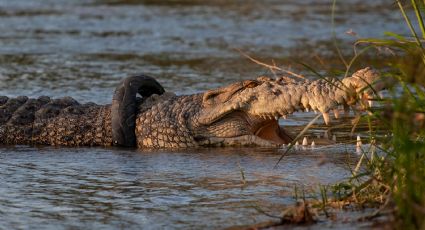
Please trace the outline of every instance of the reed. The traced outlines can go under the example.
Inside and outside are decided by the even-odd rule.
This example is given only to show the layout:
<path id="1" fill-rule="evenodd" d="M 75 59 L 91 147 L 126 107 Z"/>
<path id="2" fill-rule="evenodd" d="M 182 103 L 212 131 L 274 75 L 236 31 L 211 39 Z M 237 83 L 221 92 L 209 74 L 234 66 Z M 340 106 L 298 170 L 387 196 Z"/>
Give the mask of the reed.
<path id="1" fill-rule="evenodd" d="M 424 21 L 425 9 L 425 1 L 421 0 L 400 1 L 396 0 L 395 3 L 404 19 L 405 26 L 410 31 L 410 35 L 403 35 L 392 32 L 386 32 L 386 38 L 360 38 L 354 45 L 354 56 L 349 60 L 339 48 L 333 31 L 335 50 L 345 70 L 331 70 L 336 73 L 345 73 L 345 77 L 352 71 L 351 67 L 366 54 L 370 55 L 370 50 L 387 50 L 391 54 L 385 58 L 382 69 L 383 77 L 391 88 L 387 97 L 383 98 L 376 94 L 374 101 L 380 104 L 379 109 L 369 110 L 367 114 L 362 115 L 359 119 L 367 122 L 369 128 L 367 146 L 360 149 L 361 155 L 357 164 L 351 170 L 351 177 L 344 181 L 331 185 L 320 185 L 315 197 L 309 200 L 305 198 L 304 189 L 301 197 L 298 186 L 294 188 L 294 198 L 298 201 L 302 197 L 304 203 L 328 216 L 327 207 L 337 207 L 342 208 L 348 205 L 354 205 L 360 207 L 375 207 L 376 211 L 361 218 L 369 219 L 382 215 L 394 217 L 395 225 L 390 226 L 402 229 L 425 229 L 425 25 Z M 276 164 L 275 167 L 286 154 L 319 117 L 315 117 L 305 128 L 288 148 Z M 324 78 L 322 74 L 313 67 L 304 63 L 298 63 L 320 78 Z M 273 71 L 288 72 L 271 65 L 263 65 Z M 332 13 L 336 8 L 337 0 L 333 0 Z M 383 135 L 382 129 L 388 135 Z M 357 129 L 355 124 L 353 130 Z"/>
<path id="2" fill-rule="evenodd" d="M 351 66 L 367 52 L 374 49 L 381 50 L 389 50 L 392 56 L 385 59 L 386 63 L 382 71 L 387 83 L 392 86 L 389 96 L 383 99 L 376 95 L 375 101 L 379 104 L 381 109 L 371 110 L 360 118 L 369 123 L 369 146 L 361 148 L 359 161 L 351 171 L 352 175 L 349 179 L 333 185 L 319 186 L 318 197 L 311 203 L 327 216 L 326 207 L 343 207 L 347 205 L 355 205 L 359 207 L 377 207 L 376 211 L 361 218 L 367 219 L 390 214 L 394 217 L 396 224 L 391 226 L 402 229 L 425 229 L 425 24 L 423 19 L 425 14 L 425 1 L 417 0 L 405 1 L 395 0 L 404 19 L 406 28 L 410 31 L 409 35 L 402 35 L 391 32 L 386 33 L 387 38 L 366 38 L 358 39 L 354 46 L 354 56 L 350 59 L 346 59 L 335 41 L 334 45 L 338 56 L 345 67 L 345 76 L 351 71 Z M 312 67 L 303 63 L 306 68 L 319 77 L 323 77 Z M 334 0 L 331 11 L 335 10 L 336 0 Z M 377 130 L 385 130 L 388 135 L 384 135 Z M 371 123 L 376 120 L 380 121 L 378 126 Z"/>
<path id="3" fill-rule="evenodd" d="M 370 120 L 377 119 L 381 121 L 381 127 L 370 127 L 370 141 L 373 149 L 378 149 L 381 154 L 377 154 L 372 148 L 363 151 L 360 164 L 364 168 L 359 172 L 354 170 L 351 178 L 347 181 L 339 183 L 333 186 L 334 200 L 349 200 L 364 204 L 378 204 L 382 206 L 371 216 L 376 216 L 389 210 L 395 215 L 398 228 L 409 229 L 425 229 L 425 80 L 425 27 L 423 17 L 425 13 L 424 1 L 418 0 L 412 0 L 408 3 L 397 0 L 396 3 L 404 19 L 406 27 L 410 31 L 410 35 L 405 36 L 394 33 L 387 33 L 387 38 L 383 39 L 371 38 L 357 40 L 356 46 L 361 46 L 367 49 L 375 47 L 386 47 L 396 58 L 391 58 L 387 65 L 384 77 L 391 78 L 395 86 L 392 90 L 390 96 L 384 100 L 377 98 L 384 109 L 372 112 L 364 118 Z M 385 137 L 376 136 L 374 130 L 378 128 L 389 130 L 389 135 Z M 354 60 L 362 53 L 356 53 Z M 347 65 L 347 72 L 351 66 Z"/>

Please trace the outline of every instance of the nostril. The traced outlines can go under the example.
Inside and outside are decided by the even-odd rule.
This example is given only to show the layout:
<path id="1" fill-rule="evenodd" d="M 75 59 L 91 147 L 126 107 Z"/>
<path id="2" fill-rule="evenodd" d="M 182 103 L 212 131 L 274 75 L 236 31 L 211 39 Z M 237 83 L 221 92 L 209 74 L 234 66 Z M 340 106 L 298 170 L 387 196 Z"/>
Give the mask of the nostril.
<path id="1" fill-rule="evenodd" d="M 280 91 L 273 91 L 272 93 L 276 96 L 278 96 L 282 94 Z"/>

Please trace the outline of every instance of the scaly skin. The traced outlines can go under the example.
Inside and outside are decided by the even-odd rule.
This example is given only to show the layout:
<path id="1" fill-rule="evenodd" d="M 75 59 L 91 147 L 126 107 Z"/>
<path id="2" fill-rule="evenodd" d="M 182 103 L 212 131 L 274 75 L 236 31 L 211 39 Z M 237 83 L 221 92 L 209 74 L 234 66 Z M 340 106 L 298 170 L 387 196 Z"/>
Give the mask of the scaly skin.
<path id="1" fill-rule="evenodd" d="M 106 146 L 110 146 L 112 142 L 111 123 L 111 110 L 109 105 L 105 106 L 101 106 L 91 103 L 82 105 L 73 99 L 68 97 L 60 99 L 51 99 L 48 97 L 40 97 L 37 99 L 29 99 L 26 97 L 21 97 L 9 99 L 6 97 L 1 97 L 0 102 L 0 143 L 11 144 L 37 144 L 50 145 L 73 146 L 95 146 L 99 145 Z"/>
<path id="2" fill-rule="evenodd" d="M 150 96 L 139 108 L 139 112 L 136 122 L 136 130 L 137 144 L 139 148 L 180 148 L 204 146 L 234 146 L 243 145 L 276 146 L 289 143 L 292 139 L 283 128 L 279 126 L 277 120 L 281 117 L 285 117 L 297 111 L 316 110 L 322 112 L 326 123 L 329 123 L 329 111 L 340 105 L 348 106 L 353 105 L 360 99 L 367 100 L 371 91 L 366 89 L 373 84 L 375 91 L 383 88 L 382 83 L 375 82 L 379 79 L 379 74 L 368 67 L 356 72 L 353 76 L 342 80 L 330 79 L 296 81 L 285 78 L 272 79 L 263 77 L 253 80 L 238 82 L 222 88 L 211 90 L 201 94 L 178 96 L 166 93 L 160 96 Z"/>
<path id="3" fill-rule="evenodd" d="M 278 125 L 278 117 L 284 117 L 296 111 L 303 111 L 307 109 L 317 110 L 323 113 L 326 123 L 329 119 L 327 112 L 339 105 L 353 105 L 361 99 L 368 99 L 369 90 L 361 91 L 369 85 L 373 85 L 376 90 L 380 90 L 383 85 L 374 83 L 380 78 L 378 74 L 370 69 L 366 68 L 341 81 L 333 80 L 297 81 L 281 78 L 274 80 L 263 77 L 257 79 L 238 82 L 222 88 L 212 90 L 199 94 L 178 96 L 167 92 L 161 95 L 153 95 L 138 101 L 137 115 L 135 126 L 124 127 L 124 132 L 135 132 L 137 147 L 142 148 L 183 148 L 205 146 L 224 146 L 243 145 L 276 146 L 290 142 L 291 138 L 282 127 Z M 70 98 L 52 100 L 46 97 L 31 99 L 22 97 L 15 99 L 0 98 L 0 143 L 15 144 L 40 144 L 74 146 L 82 145 L 95 146 L 93 145 L 109 146 L 113 144 L 112 114 L 110 105 L 102 106 L 91 104 L 82 105 Z"/>

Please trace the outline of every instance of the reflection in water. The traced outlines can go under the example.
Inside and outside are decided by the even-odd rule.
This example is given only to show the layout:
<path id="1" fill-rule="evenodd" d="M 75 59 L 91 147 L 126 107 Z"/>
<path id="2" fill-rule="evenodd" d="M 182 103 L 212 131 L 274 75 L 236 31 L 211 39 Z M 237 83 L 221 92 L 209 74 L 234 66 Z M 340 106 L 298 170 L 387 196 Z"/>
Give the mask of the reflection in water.
<path id="1" fill-rule="evenodd" d="M 154 75 L 170 91 L 189 93 L 220 86 L 236 80 L 251 78 L 265 73 L 264 69 L 245 60 L 233 49 L 238 48 L 268 61 L 274 60 L 278 63 L 290 63 L 296 57 L 304 61 L 316 58 L 317 54 L 328 55 L 330 49 L 330 2 L 317 0 L 297 1 L 293 0 L 281 1 L 209 1 L 187 0 L 172 1 L 130 0 L 13 0 L 0 0 L 0 94 L 12 96 L 22 95 L 33 96 L 46 95 L 56 97 L 71 96 L 83 102 L 110 103 L 112 92 L 118 81 L 125 76 L 142 72 Z M 137 152 L 132 150 L 95 148 L 9 147 L 2 146 L 0 153 L 0 226 L 7 228 L 101 228 L 106 227 L 156 229 L 161 227 L 186 228 L 215 228 L 266 220 L 252 207 L 257 205 L 275 212 L 283 205 L 291 203 L 294 183 L 308 188 L 337 181 L 348 176 L 349 172 L 344 169 L 346 162 L 351 162 L 353 153 L 345 154 L 345 148 L 322 151 L 298 151 L 285 157 L 277 169 L 273 168 L 282 151 L 263 149 L 214 149 L 168 152 Z M 387 1 L 369 1 L 349 0 L 337 5 L 335 34 L 346 43 L 355 39 L 344 33 L 351 28 L 361 36 L 380 36 L 385 31 L 403 31 L 397 21 L 400 16 L 394 12 L 395 6 Z M 284 121 L 288 125 L 304 125 L 313 114 L 298 114 L 293 121 Z M 242 183 L 240 166 L 245 173 L 247 184 Z"/>
<path id="2" fill-rule="evenodd" d="M 141 226 L 155 229 L 166 226 L 183 227 L 192 226 L 210 228 L 252 223 L 266 219 L 252 207 L 257 206 L 276 211 L 278 207 L 294 202 L 292 197 L 294 184 L 303 185 L 307 188 L 321 184 L 331 183 L 350 175 L 344 168 L 345 162 L 350 161 L 350 154 L 313 152 L 297 152 L 286 156 L 277 169 L 272 169 L 280 155 L 279 150 L 235 148 L 231 149 L 206 149 L 170 152 L 165 151 L 147 152 L 118 149 L 84 148 L 73 149 L 45 147 L 41 148 L 20 146 L 11 148 L 3 147 L 0 154 L 0 172 L 1 177 L 0 196 L 0 210 L 2 210 L 2 226 L 14 228 L 28 226 L 54 228 L 59 224 L 69 227 L 94 227 L 111 226 L 118 227 Z M 321 167 L 317 164 L 325 158 L 333 158 Z M 246 183 L 242 182 L 239 165 L 245 173 Z"/>

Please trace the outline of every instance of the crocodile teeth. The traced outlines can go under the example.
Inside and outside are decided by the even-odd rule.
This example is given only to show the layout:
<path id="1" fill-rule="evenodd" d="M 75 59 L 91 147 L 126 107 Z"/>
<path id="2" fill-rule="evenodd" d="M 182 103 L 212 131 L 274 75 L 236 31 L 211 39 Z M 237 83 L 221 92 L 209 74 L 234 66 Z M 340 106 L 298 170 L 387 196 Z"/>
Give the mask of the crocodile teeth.
<path id="1" fill-rule="evenodd" d="M 338 119 L 340 117 L 339 110 L 337 109 L 335 109 L 333 110 L 335 118 Z"/>
<path id="2" fill-rule="evenodd" d="M 323 118 L 326 125 L 329 125 L 330 121 L 329 113 L 325 112 L 323 113 L 322 114 Z"/>
<path id="3" fill-rule="evenodd" d="M 305 108 L 305 112 L 309 112 L 309 108 Z"/>
<path id="4" fill-rule="evenodd" d="M 295 144 L 295 148 L 294 146 L 295 150 L 297 150 L 299 149 L 299 143 L 298 140 Z"/>
<path id="5" fill-rule="evenodd" d="M 368 104 L 370 108 L 371 107 L 373 106 L 373 101 L 372 100 L 368 100 Z"/>
<path id="6" fill-rule="evenodd" d="M 276 119 L 274 120 L 279 120 L 279 116 L 277 115 L 276 114 L 274 118 Z"/>
<path id="7" fill-rule="evenodd" d="M 307 146 L 308 144 L 308 142 L 307 137 L 304 137 L 302 144 L 303 146 Z"/>
<path id="8" fill-rule="evenodd" d="M 316 142 L 312 141 L 311 146 L 313 149 L 315 147 L 315 143 Z"/>
<path id="9" fill-rule="evenodd" d="M 336 136 L 334 135 L 333 134 L 332 139 L 335 143 L 336 141 Z"/>
<path id="10" fill-rule="evenodd" d="M 324 133 L 324 137 L 325 139 L 329 139 L 329 135 L 328 131 L 325 131 Z"/>
<path id="11" fill-rule="evenodd" d="M 283 115 L 283 117 L 282 115 L 283 119 L 287 120 L 285 119 L 287 119 L 287 115 Z"/>
<path id="12" fill-rule="evenodd" d="M 360 148 L 362 145 L 361 139 L 360 136 L 357 136 L 357 138 L 356 147 Z"/>
<path id="13" fill-rule="evenodd" d="M 360 155 L 362 152 L 362 151 L 361 147 L 357 146 L 356 147 L 356 154 Z"/>

